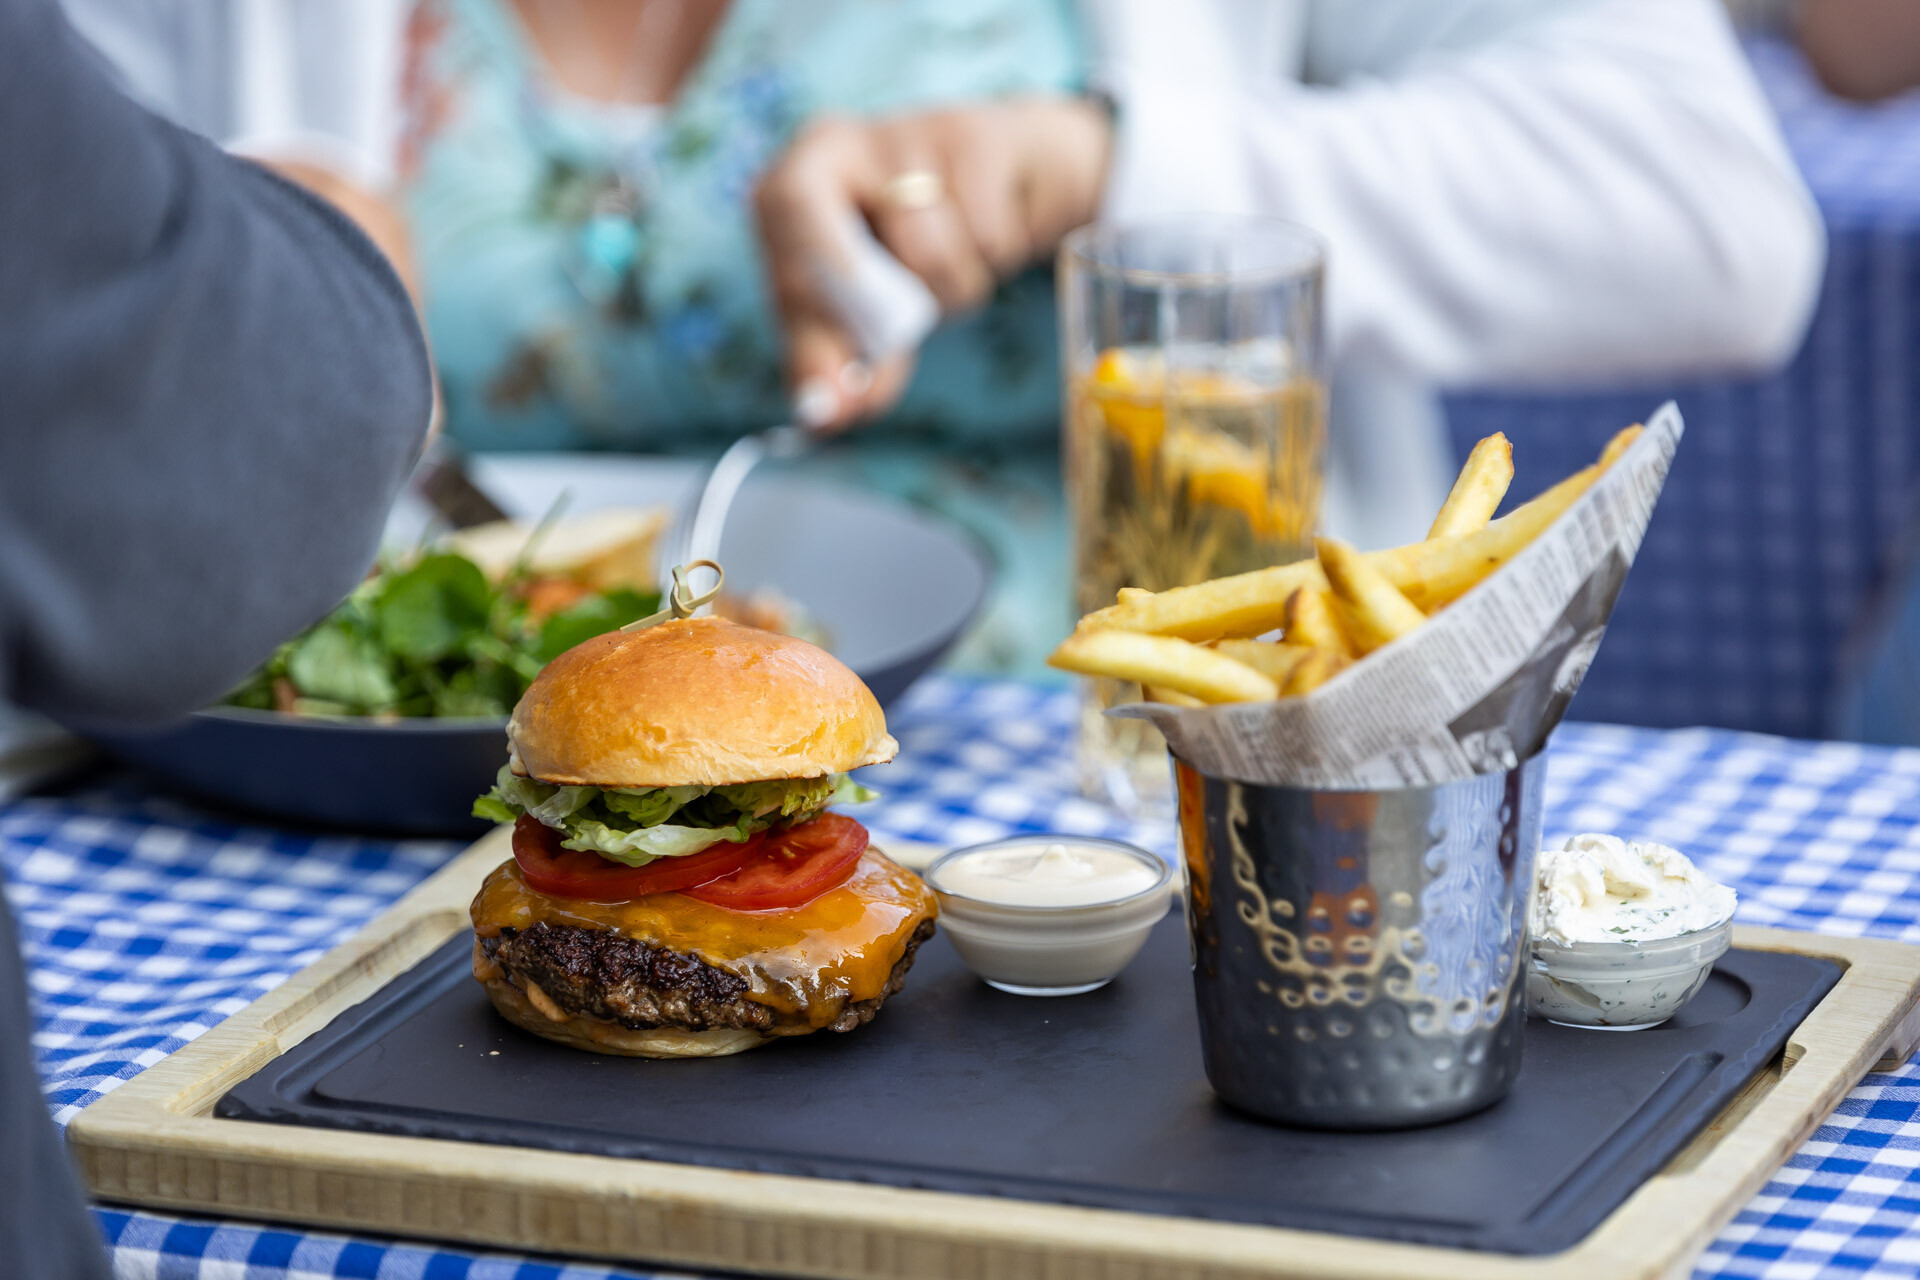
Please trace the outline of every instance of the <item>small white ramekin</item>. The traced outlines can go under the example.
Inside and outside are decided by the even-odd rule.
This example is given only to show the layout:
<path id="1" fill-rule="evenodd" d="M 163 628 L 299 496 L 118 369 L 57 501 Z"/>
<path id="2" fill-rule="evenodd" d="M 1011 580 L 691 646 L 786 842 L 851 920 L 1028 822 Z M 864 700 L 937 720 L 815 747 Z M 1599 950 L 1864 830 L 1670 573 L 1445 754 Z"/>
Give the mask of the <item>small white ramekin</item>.
<path id="1" fill-rule="evenodd" d="M 954 850 L 933 861 L 922 875 L 940 901 L 940 926 L 966 965 L 990 985 L 1008 993 L 1031 996 L 1064 996 L 1088 992 L 1105 985 L 1136 957 L 1153 926 L 1165 916 L 1172 899 L 1172 865 L 1148 851 L 1122 842 L 1078 836 L 1019 836 Z M 1132 856 L 1157 874 L 1152 886 L 1123 898 L 1085 906 L 1042 906 L 1002 904 L 943 890 L 940 877 L 942 866 L 966 855 L 1010 845 L 1029 845 L 1050 839 L 1073 845 L 1094 844 Z"/>
<path id="2" fill-rule="evenodd" d="M 1527 978 L 1527 1010 L 1530 1015 L 1566 1025 L 1612 1030 L 1636 1030 L 1658 1025 L 1675 1015 L 1704 985 L 1716 959 L 1731 947 L 1732 921 L 1670 938 L 1643 942 L 1582 942 L 1565 945 L 1534 938 Z"/>

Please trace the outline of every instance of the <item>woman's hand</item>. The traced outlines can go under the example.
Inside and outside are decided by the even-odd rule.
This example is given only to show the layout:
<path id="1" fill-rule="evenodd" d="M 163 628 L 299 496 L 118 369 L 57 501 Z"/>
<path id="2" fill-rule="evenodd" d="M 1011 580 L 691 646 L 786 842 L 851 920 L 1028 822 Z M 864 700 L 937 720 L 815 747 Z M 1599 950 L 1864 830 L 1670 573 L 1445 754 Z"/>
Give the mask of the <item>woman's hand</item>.
<path id="1" fill-rule="evenodd" d="M 870 369 L 828 296 L 827 284 L 843 261 L 848 220 L 865 219 L 883 246 L 927 285 L 948 315 L 983 305 L 998 281 L 1049 255 L 1068 231 L 1093 219 L 1106 175 L 1111 129 L 1106 111 L 1095 103 L 1071 97 L 1009 99 L 893 119 L 824 118 L 807 127 L 761 179 L 755 205 L 775 303 L 786 332 L 788 369 L 798 415 L 813 425 L 838 427 L 882 411 L 899 398 L 912 369 L 912 354 L 891 355 Z"/>

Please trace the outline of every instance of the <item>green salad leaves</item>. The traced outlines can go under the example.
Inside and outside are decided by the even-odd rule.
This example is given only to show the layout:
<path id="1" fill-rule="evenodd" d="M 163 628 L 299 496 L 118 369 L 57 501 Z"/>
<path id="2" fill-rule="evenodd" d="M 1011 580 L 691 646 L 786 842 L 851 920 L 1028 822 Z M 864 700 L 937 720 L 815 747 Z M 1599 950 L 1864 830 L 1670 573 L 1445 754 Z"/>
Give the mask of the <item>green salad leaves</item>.
<path id="1" fill-rule="evenodd" d="M 502 823 L 512 822 L 525 813 L 566 834 L 563 848 L 595 852 L 630 866 L 643 866 L 657 858 L 692 855 L 724 840 L 739 843 L 774 825 L 807 820 L 834 803 L 859 803 L 878 795 L 843 773 L 810 779 L 776 780 L 715 787 L 691 786 L 627 789 L 555 785 L 516 775 L 503 765 L 493 789 L 474 803 L 473 815 Z"/>
<path id="2" fill-rule="evenodd" d="M 427 554 L 403 567 L 386 567 L 362 583 L 326 619 L 287 643 L 225 700 L 232 705 L 321 715 L 492 717 L 505 716 L 546 662 L 579 643 L 656 611 L 659 595 L 620 589 L 589 594 L 562 610 L 538 618 L 530 611 L 517 576 L 496 585 L 467 557 L 444 551 Z"/>

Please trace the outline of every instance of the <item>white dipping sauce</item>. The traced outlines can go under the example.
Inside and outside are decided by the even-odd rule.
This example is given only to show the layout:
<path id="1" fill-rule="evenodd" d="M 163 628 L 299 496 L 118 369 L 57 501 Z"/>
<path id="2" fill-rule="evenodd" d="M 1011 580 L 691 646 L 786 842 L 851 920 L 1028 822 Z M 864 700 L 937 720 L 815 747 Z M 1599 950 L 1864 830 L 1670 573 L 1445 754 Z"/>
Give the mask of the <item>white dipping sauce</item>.
<path id="1" fill-rule="evenodd" d="M 1599 833 L 1586 833 L 1569 838 L 1561 850 L 1542 850 L 1536 861 L 1536 890 L 1532 905 L 1532 936 L 1566 947 L 1581 943 L 1652 942 L 1712 928 L 1733 917 L 1737 903 L 1735 891 L 1703 874 L 1682 852 L 1653 842 L 1629 841 Z"/>
<path id="2" fill-rule="evenodd" d="M 1564 1024 L 1625 1030 L 1655 1026 L 1676 1014 L 1705 984 L 1716 959 L 1728 949 L 1737 901 L 1734 890 L 1709 878 L 1681 852 L 1653 842 L 1627 841 L 1597 832 L 1572 836 L 1561 850 L 1542 850 L 1536 861 L 1536 886 L 1530 914 L 1531 961 L 1527 981 L 1528 1012 Z"/>
<path id="3" fill-rule="evenodd" d="M 1041 836 L 1015 838 L 957 851 L 935 861 L 925 875 L 941 902 L 940 925 L 961 957 L 976 974 L 1002 990 L 1025 995 L 1067 995 L 1088 991 L 1105 984 L 1136 956 L 1153 925 L 1165 915 L 1171 902 L 1171 866 L 1148 852 L 1115 842 L 1082 838 Z"/>
<path id="4" fill-rule="evenodd" d="M 1082 843 L 1072 845 L 1053 839 L 1036 849 L 1030 845 L 1004 845 L 974 850 L 941 865 L 938 889 L 987 902 L 1026 907 L 1079 907 L 1111 902 L 1146 891 L 1162 878 L 1136 857 L 1111 847 Z"/>

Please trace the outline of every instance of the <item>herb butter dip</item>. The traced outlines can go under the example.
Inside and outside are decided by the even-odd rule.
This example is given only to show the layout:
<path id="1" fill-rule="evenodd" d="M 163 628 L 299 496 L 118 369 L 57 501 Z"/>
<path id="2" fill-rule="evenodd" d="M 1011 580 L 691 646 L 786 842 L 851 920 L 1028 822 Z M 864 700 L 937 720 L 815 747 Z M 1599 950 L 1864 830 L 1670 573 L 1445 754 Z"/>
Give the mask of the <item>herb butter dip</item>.
<path id="1" fill-rule="evenodd" d="M 1681 852 L 1657 843 L 1623 840 L 1615 836 L 1590 833 L 1571 837 L 1562 849 L 1542 851 L 1537 860 L 1532 924 L 1534 936 L 1566 946 L 1578 942 L 1653 941 L 1710 928 L 1733 917 L 1737 902 L 1735 891 L 1708 878 Z"/>
<path id="2" fill-rule="evenodd" d="M 1529 1012 L 1563 1024 L 1636 1030 L 1668 1020 L 1705 984 L 1714 960 L 1729 948 L 1736 892 L 1705 875 L 1681 852 L 1663 845 L 1589 833 L 1570 838 L 1562 849 L 1542 851 L 1535 862 L 1536 885 L 1530 913 L 1531 959 L 1527 988 Z"/>
<path id="3" fill-rule="evenodd" d="M 1070 995 L 1092 990 L 1105 984 L 1132 960 L 1170 904 L 1171 866 L 1151 853 L 1119 842 L 1072 836 L 1016 837 L 954 851 L 934 861 L 924 876 L 941 901 L 941 925 L 958 953 L 973 971 L 996 988 L 1022 995 Z"/>

